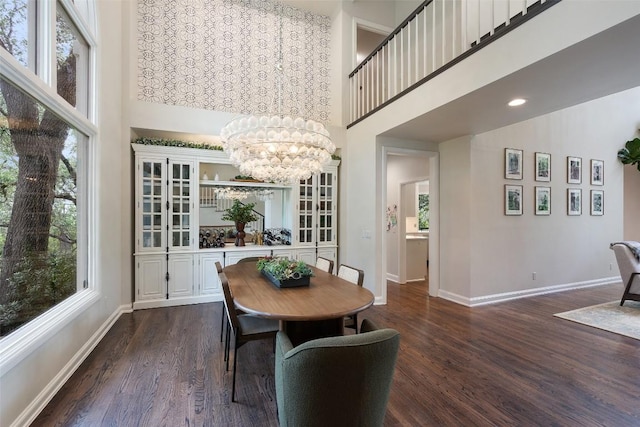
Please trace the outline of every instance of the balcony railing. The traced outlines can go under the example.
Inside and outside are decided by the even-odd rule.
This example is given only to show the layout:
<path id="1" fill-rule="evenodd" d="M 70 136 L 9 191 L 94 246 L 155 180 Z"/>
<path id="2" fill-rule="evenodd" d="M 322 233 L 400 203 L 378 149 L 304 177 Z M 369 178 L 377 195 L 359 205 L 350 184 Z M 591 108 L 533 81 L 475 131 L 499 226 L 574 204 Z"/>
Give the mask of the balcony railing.
<path id="1" fill-rule="evenodd" d="M 385 39 L 350 75 L 350 114 L 348 127 L 352 126 L 381 108 L 427 81 L 504 34 L 560 1 L 553 0 L 426 0 Z"/>

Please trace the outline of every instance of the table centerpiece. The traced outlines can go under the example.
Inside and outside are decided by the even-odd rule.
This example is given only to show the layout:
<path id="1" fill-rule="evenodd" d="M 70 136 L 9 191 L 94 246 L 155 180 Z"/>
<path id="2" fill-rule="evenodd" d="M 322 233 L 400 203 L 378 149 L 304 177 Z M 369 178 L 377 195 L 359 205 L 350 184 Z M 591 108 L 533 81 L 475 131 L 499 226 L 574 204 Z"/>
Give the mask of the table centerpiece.
<path id="1" fill-rule="evenodd" d="M 297 261 L 286 258 L 270 257 L 265 257 L 257 261 L 257 267 L 260 272 L 276 286 L 280 288 L 284 288 L 304 286 L 308 286 L 313 273 L 310 267 L 303 261 Z"/>

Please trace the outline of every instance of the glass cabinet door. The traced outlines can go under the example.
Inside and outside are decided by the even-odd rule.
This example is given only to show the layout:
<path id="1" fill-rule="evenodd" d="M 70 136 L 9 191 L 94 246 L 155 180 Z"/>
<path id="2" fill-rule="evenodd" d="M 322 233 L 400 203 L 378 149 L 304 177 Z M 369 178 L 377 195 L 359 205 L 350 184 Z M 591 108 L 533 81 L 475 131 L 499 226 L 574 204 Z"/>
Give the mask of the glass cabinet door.
<path id="1" fill-rule="evenodd" d="M 335 203 L 334 186 L 334 174 L 330 172 L 323 172 L 318 177 L 318 231 L 317 240 L 319 244 L 333 242 L 335 238 L 334 226 L 333 225 Z"/>
<path id="2" fill-rule="evenodd" d="M 298 243 L 302 244 L 309 243 L 314 243 L 314 184 L 313 185 L 314 177 L 310 177 L 309 179 L 300 181 L 299 186 L 298 211 Z"/>
<path id="3" fill-rule="evenodd" d="M 302 244 L 335 245 L 336 239 L 337 223 L 336 219 L 337 207 L 337 168 L 333 167 L 306 180 L 301 180 L 298 187 L 297 212 L 297 243 Z"/>
<path id="4" fill-rule="evenodd" d="M 191 244 L 191 224 L 192 206 L 191 185 L 193 164 L 190 162 L 174 162 L 169 165 L 170 174 L 169 185 L 169 198 L 170 203 L 169 216 L 169 241 L 168 245 L 172 248 L 188 248 Z"/>
<path id="5" fill-rule="evenodd" d="M 139 200 L 140 205 L 141 225 L 141 240 L 138 245 L 143 249 L 161 248 L 163 244 L 163 178 L 163 162 L 159 160 L 157 161 L 142 161 L 139 166 L 141 170 L 141 200 Z"/>

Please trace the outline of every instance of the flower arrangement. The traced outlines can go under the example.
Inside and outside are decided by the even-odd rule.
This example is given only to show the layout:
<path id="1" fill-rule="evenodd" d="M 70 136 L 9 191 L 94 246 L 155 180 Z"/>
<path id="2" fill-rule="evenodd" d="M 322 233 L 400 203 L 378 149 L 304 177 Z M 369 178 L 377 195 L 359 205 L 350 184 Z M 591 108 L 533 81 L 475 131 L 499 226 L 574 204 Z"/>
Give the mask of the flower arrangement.
<path id="1" fill-rule="evenodd" d="M 293 279 L 300 279 L 304 277 L 310 277 L 314 275 L 310 267 L 303 261 L 296 261 L 285 258 L 269 257 L 258 259 L 257 266 L 258 270 L 269 275 L 277 280 L 282 281 Z"/>

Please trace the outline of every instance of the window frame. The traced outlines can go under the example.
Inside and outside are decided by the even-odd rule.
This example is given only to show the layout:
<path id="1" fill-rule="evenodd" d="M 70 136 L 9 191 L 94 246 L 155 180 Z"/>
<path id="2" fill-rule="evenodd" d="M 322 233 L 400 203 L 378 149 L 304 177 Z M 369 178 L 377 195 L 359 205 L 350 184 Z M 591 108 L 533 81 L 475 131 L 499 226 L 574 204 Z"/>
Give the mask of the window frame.
<path id="1" fill-rule="evenodd" d="M 79 204 L 78 209 L 78 252 L 77 265 L 78 289 L 76 293 L 8 335 L 0 339 L 0 376 L 5 374 L 101 298 L 100 285 L 96 279 L 96 228 L 97 203 L 96 192 L 90 192 L 88 188 L 97 188 L 96 159 L 96 146 L 98 142 L 98 127 L 96 121 L 96 79 L 98 44 L 93 32 L 87 24 L 87 20 L 95 25 L 95 2 L 91 0 L 75 0 L 83 6 L 79 8 L 70 0 L 58 0 L 55 2 L 37 1 L 35 14 L 37 18 L 35 22 L 29 21 L 29 32 L 36 31 L 35 46 L 29 46 L 29 52 L 35 52 L 35 67 L 31 68 L 31 58 L 27 68 L 4 49 L 0 49 L 0 67 L 3 78 L 23 91 L 44 107 L 58 115 L 77 131 L 85 135 L 87 139 L 83 149 L 78 149 L 79 167 L 78 173 L 83 176 L 78 185 Z M 55 23 L 57 7 L 62 7 L 86 41 L 89 47 L 87 82 L 87 110 L 85 115 L 58 95 L 56 86 Z"/>

